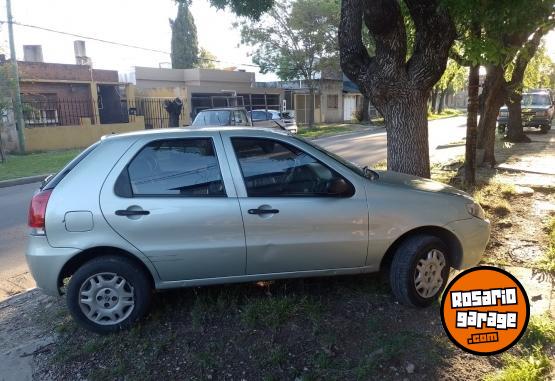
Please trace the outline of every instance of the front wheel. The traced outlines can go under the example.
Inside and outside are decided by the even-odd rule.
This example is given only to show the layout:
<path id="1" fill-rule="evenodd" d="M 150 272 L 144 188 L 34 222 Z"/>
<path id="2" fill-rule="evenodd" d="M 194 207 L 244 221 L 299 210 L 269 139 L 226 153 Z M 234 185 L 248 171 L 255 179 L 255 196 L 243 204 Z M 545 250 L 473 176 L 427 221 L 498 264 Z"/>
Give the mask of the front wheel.
<path id="1" fill-rule="evenodd" d="M 103 256 L 85 263 L 80 267 L 70 279 L 67 292 L 67 302 L 68 308 L 74 319 L 85 328 L 98 333 L 108 333 L 128 328 L 136 321 L 144 316 L 150 304 L 152 293 L 152 288 L 148 278 L 144 271 L 132 261 L 128 259 L 114 256 Z"/>
<path id="2" fill-rule="evenodd" d="M 498 125 L 497 130 L 499 134 L 504 134 L 506 130 L 506 127 L 507 126 L 499 124 L 501 125 Z"/>
<path id="3" fill-rule="evenodd" d="M 450 264 L 447 248 L 442 240 L 432 235 L 416 235 L 406 239 L 397 249 L 394 255 L 390 271 L 390 281 L 393 293 L 397 300 L 404 305 L 419 307 L 429 306 L 435 300 L 445 287 L 449 276 Z"/>

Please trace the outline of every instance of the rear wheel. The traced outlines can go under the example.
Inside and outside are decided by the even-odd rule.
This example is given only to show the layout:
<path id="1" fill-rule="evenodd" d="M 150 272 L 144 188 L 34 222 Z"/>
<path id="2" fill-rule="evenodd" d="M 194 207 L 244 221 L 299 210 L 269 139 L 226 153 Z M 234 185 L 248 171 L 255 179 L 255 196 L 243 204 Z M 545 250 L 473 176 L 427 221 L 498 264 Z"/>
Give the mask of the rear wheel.
<path id="1" fill-rule="evenodd" d="M 544 125 L 540 126 L 540 132 L 544 134 L 545 134 L 550 130 L 551 126 L 549 125 Z"/>
<path id="2" fill-rule="evenodd" d="M 152 287 L 144 270 L 128 259 L 114 256 L 103 256 L 90 261 L 81 266 L 70 279 L 67 292 L 67 303 L 69 310 L 76 321 L 84 327 L 98 333 L 108 333 L 128 328 L 136 321 L 144 316 L 150 304 L 152 293 Z"/>
<path id="3" fill-rule="evenodd" d="M 499 124 L 501 125 L 498 125 L 497 130 L 499 134 L 504 134 L 506 129 L 506 127 L 507 126 Z"/>
<path id="4" fill-rule="evenodd" d="M 445 288 L 449 275 L 450 265 L 447 248 L 443 241 L 435 236 L 427 235 L 416 235 L 406 239 L 397 249 L 393 259 L 390 271 L 390 281 L 393 293 L 397 300 L 403 304 L 416 307 L 425 307 L 431 304 Z"/>

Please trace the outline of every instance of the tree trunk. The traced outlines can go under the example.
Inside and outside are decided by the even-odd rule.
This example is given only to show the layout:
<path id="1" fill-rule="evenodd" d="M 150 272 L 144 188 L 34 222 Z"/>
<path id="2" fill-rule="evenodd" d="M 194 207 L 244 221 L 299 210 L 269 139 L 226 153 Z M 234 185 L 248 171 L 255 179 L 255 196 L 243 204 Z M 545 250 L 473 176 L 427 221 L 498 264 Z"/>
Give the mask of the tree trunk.
<path id="1" fill-rule="evenodd" d="M 440 97 L 438 107 L 437 114 L 439 114 L 443 113 L 445 105 L 445 99 L 447 91 L 447 89 L 440 91 Z"/>
<path id="2" fill-rule="evenodd" d="M 506 140 L 512 142 L 530 142 L 531 140 L 524 134 L 523 127 L 521 110 L 521 106 L 522 94 L 514 92 L 508 99 L 507 105 L 509 114 L 508 121 L 508 128 Z"/>
<path id="3" fill-rule="evenodd" d="M 502 66 L 498 65 L 490 65 L 487 69 L 487 73 L 482 94 L 483 105 L 478 126 L 478 137 L 477 144 L 478 148 L 484 150 L 482 162 L 477 164 L 488 164 L 493 168 L 496 164 L 494 148 L 495 148 L 495 137 L 497 116 L 500 108 L 504 102 L 503 90 L 504 76 L 504 70 Z"/>
<path id="4" fill-rule="evenodd" d="M 363 96 L 362 115 L 362 123 L 367 124 L 370 122 L 369 111 L 370 100 L 369 97 L 365 96 Z"/>
<path id="5" fill-rule="evenodd" d="M 437 98 L 439 91 L 438 89 L 434 87 L 432 90 L 431 95 L 431 109 L 432 113 L 436 113 L 436 108 Z"/>
<path id="6" fill-rule="evenodd" d="M 466 134 L 465 156 L 464 177 L 464 181 L 467 186 L 471 186 L 475 185 L 476 163 L 476 145 L 477 133 L 479 97 L 479 65 L 470 66 L 469 72 L 468 85 L 467 127 Z"/>
<path id="7" fill-rule="evenodd" d="M 430 174 L 428 135 L 427 106 L 427 99 L 426 94 L 417 91 L 413 91 L 403 96 L 399 93 L 399 97 L 385 104 L 380 111 L 383 115 L 387 134 L 387 164 L 388 170 L 411 174 L 422 177 L 429 178 Z"/>

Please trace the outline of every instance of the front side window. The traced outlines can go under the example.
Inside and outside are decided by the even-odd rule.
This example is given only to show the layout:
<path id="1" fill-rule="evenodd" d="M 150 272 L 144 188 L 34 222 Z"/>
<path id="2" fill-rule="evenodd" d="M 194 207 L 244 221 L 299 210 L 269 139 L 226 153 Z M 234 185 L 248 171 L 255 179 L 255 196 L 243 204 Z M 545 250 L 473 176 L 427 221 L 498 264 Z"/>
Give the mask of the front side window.
<path id="1" fill-rule="evenodd" d="M 253 120 L 254 121 L 266 120 L 266 113 L 263 111 L 253 111 L 252 113 L 252 117 L 251 117 Z"/>
<path id="2" fill-rule="evenodd" d="M 191 139 L 178 139 L 154 141 L 146 145 L 132 160 L 120 178 L 128 177 L 128 182 L 130 186 L 130 193 L 134 196 L 226 196 L 224 186 L 212 139 L 208 138 L 193 138 Z M 122 179 L 118 179 L 119 184 Z M 118 185 L 116 184 L 116 194 Z"/>
<path id="3" fill-rule="evenodd" d="M 350 197 L 355 193 L 352 185 L 340 175 L 300 149 L 282 142 L 269 139 L 251 138 L 232 138 L 232 143 L 243 175 L 248 197 L 270 197 L 303 196 L 324 197 L 328 196 L 335 197 Z M 335 190 L 339 188 L 343 190 L 339 193 Z"/>
<path id="4" fill-rule="evenodd" d="M 246 126 L 248 125 L 247 121 L 246 116 L 243 112 L 237 110 L 233 112 L 233 121 L 232 125 L 239 126 Z"/>

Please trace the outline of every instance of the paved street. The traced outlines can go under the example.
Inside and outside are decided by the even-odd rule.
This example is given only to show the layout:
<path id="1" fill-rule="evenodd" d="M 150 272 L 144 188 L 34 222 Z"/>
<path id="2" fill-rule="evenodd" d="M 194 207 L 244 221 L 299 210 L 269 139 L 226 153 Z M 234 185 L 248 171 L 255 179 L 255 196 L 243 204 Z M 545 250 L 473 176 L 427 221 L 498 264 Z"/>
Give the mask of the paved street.
<path id="1" fill-rule="evenodd" d="M 372 165 L 378 162 L 386 159 L 386 135 L 385 130 L 377 130 L 380 132 L 360 132 L 336 136 L 321 138 L 314 141 L 320 145 L 340 155 L 353 162 L 363 165 Z M 446 144 L 451 142 L 460 141 L 465 137 L 466 131 L 466 117 L 453 117 L 429 122 L 429 130 L 430 152 L 432 162 L 446 159 L 442 149 L 436 149 L 437 146 Z M 449 150 L 449 154 L 453 155 L 453 150 Z M 461 152 L 464 152 L 464 147 L 462 147 Z"/>
<path id="2" fill-rule="evenodd" d="M 28 276 L 24 275 L 27 271 L 24 255 L 27 215 L 29 202 L 34 192 L 38 188 L 39 183 L 4 188 L 0 188 L 0 300 L 17 291 L 35 286 Z"/>
<path id="3" fill-rule="evenodd" d="M 0 189 L 0 300 L 16 291 L 34 286 L 29 276 L 25 276 L 27 269 L 24 257 L 27 212 L 30 199 L 40 184 L 36 183 Z M 386 134 L 380 130 L 372 132 L 360 132 L 318 139 L 317 143 L 341 155 L 354 162 L 366 165 L 371 165 L 386 158 Z M 432 158 L 437 158 L 441 151 L 434 148 L 439 145 L 461 140 L 465 134 L 465 117 L 458 117 L 430 122 L 430 149 Z"/>

